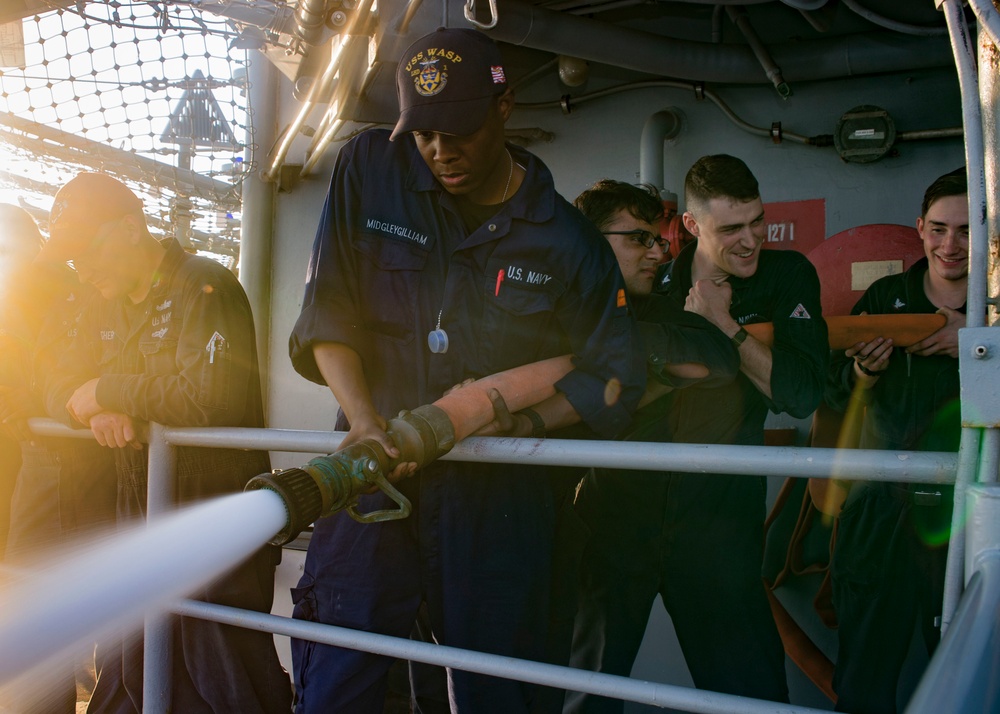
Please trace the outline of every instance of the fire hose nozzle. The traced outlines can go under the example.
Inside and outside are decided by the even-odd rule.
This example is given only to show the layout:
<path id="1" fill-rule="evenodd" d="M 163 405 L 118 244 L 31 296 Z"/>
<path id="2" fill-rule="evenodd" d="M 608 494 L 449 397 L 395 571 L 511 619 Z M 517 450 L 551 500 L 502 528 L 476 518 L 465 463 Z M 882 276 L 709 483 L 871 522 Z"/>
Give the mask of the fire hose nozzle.
<path id="1" fill-rule="evenodd" d="M 281 546 L 290 541 L 317 519 L 347 509 L 350 516 L 360 522 L 367 523 L 405 518 L 411 512 L 411 505 L 407 498 L 391 485 L 385 476 L 399 463 L 416 462 L 421 469 L 454 447 L 454 429 L 446 413 L 433 405 L 426 405 L 411 411 L 405 411 L 388 423 L 387 432 L 400 452 L 399 458 L 390 459 L 377 441 L 366 440 L 353 444 L 330 455 L 315 458 L 302 467 L 276 471 L 254 477 L 247 483 L 245 490 L 268 489 L 278 494 L 284 502 L 288 519 L 284 528 L 270 541 Z M 380 489 L 399 507 L 360 514 L 356 507 L 359 496 Z"/>

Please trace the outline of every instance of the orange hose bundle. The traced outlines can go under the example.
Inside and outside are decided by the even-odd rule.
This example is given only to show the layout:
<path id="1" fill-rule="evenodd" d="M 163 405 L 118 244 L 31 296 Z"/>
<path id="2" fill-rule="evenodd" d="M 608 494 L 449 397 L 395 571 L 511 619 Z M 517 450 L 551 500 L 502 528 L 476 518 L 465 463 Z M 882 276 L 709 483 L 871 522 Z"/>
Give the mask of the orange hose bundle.
<path id="1" fill-rule="evenodd" d="M 555 394 L 555 383 L 574 368 L 570 356 L 562 356 L 515 368 L 480 379 L 452 392 L 436 401 L 434 405 L 446 413 L 455 430 L 455 441 L 459 441 L 494 420 L 494 410 L 488 394 L 493 387 L 499 391 L 511 413 L 535 405 Z"/>
<path id="2" fill-rule="evenodd" d="M 824 318 L 828 327 L 830 348 L 836 350 L 845 350 L 860 342 L 869 342 L 878 337 L 891 338 L 895 346 L 907 347 L 927 337 L 945 325 L 947 319 L 942 313 L 920 314 L 830 316 Z M 749 334 L 767 345 L 773 344 L 773 323 L 759 323 L 745 326 Z"/>

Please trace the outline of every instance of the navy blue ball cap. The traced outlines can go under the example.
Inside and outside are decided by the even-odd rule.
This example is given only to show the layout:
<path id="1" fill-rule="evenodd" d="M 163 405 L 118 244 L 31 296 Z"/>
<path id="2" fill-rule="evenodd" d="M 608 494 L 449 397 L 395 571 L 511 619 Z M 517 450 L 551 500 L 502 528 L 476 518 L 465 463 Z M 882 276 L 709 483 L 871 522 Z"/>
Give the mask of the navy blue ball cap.
<path id="1" fill-rule="evenodd" d="M 492 39 L 475 30 L 440 28 L 416 41 L 405 51 L 398 64 L 396 77 L 400 116 L 391 136 L 392 140 L 403 133 L 414 131 L 428 131 L 461 136 L 472 134 L 483 125 L 492 102 L 507 89 L 507 83 L 499 49 Z"/>

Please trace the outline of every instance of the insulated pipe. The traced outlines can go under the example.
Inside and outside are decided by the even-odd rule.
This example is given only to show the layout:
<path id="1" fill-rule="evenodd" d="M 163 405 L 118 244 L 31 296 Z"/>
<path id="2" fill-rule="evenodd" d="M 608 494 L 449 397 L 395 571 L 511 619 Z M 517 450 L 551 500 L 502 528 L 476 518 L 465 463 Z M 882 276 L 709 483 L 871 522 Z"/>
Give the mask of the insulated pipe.
<path id="1" fill-rule="evenodd" d="M 358 29 L 365 26 L 368 20 L 368 14 L 372 8 L 373 0 L 362 0 L 331 52 L 331 58 L 319 80 L 312 83 L 307 95 L 298 113 L 282 135 L 275 148 L 268 167 L 262 175 L 265 180 L 274 181 L 279 179 L 279 171 L 293 143 L 315 106 L 329 91 L 344 59 L 345 38 L 357 33 Z"/>
<path id="2" fill-rule="evenodd" d="M 874 24 L 887 29 L 906 34 L 925 37 L 930 36 L 942 36 L 948 33 L 948 27 L 931 27 L 915 25 L 894 20 L 878 14 L 863 6 L 856 0 L 841 0 L 846 7 L 856 14 Z"/>
<path id="3" fill-rule="evenodd" d="M 668 38 L 637 30 L 543 9 L 521 0 L 506 0 L 496 27 L 485 33 L 497 40 L 642 72 L 711 82 L 757 83 L 762 80 L 759 66 L 750 48 L 742 45 L 721 45 Z M 885 33 L 867 33 L 845 37 L 823 38 L 804 43 L 792 43 L 772 47 L 772 54 L 777 64 L 783 67 L 786 81 L 811 80 L 949 66 L 952 60 L 945 42 Z M 464 26 L 465 22 L 456 9 L 451 19 L 452 26 Z"/>
<path id="4" fill-rule="evenodd" d="M 1000 113 L 997 108 L 1000 101 L 1000 56 L 996 42 L 986 31 L 979 34 L 980 105 L 982 113 L 984 152 L 984 181 L 986 189 L 987 231 L 988 246 L 986 288 L 989 296 L 986 325 L 995 325 L 1000 314 L 1000 258 Z M 1000 14 L 991 6 L 990 16 L 999 23 Z M 980 14 L 980 23 L 984 16 Z"/>
<path id="5" fill-rule="evenodd" d="M 297 34 L 301 40 L 310 45 L 316 45 L 320 40 L 325 20 L 326 6 L 326 0 L 299 0 L 295 9 L 295 18 Z"/>
<path id="6" fill-rule="evenodd" d="M 664 189 L 664 142 L 676 137 L 680 131 L 682 122 L 680 115 L 673 109 L 666 109 L 655 113 L 648 118 L 644 124 L 641 135 L 640 144 L 640 183 L 650 184 L 660 190 Z"/>
<path id="7" fill-rule="evenodd" d="M 783 78 L 780 67 L 776 64 L 769 51 L 757 34 L 751 23 L 745 7 L 730 6 L 726 8 L 729 17 L 741 32 L 764 70 L 767 77 L 772 83 L 780 96 L 785 99 L 792 93 L 790 88 Z"/>
<path id="8" fill-rule="evenodd" d="M 985 326 L 987 245 L 987 239 L 985 186 L 984 145 L 981 104 L 974 51 L 960 0 L 942 0 L 945 13 L 961 90 L 968 184 L 970 241 L 967 316 L 967 327 L 980 327 Z"/>
<path id="9" fill-rule="evenodd" d="M 981 26 L 985 28 L 991 39 L 994 44 L 1000 43 L 1000 13 L 992 0 L 968 0 L 969 4 L 972 8 Z"/>

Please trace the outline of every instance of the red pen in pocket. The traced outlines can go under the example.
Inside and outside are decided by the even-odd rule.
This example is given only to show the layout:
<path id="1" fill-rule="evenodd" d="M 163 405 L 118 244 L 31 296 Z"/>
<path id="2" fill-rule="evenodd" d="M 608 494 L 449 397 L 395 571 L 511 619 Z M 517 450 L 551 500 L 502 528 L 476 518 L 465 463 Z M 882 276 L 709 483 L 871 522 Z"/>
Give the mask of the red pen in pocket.
<path id="1" fill-rule="evenodd" d="M 495 296 L 497 297 L 499 296 L 500 286 L 504 279 L 505 271 L 501 268 L 498 273 L 497 278 L 495 292 Z"/>

